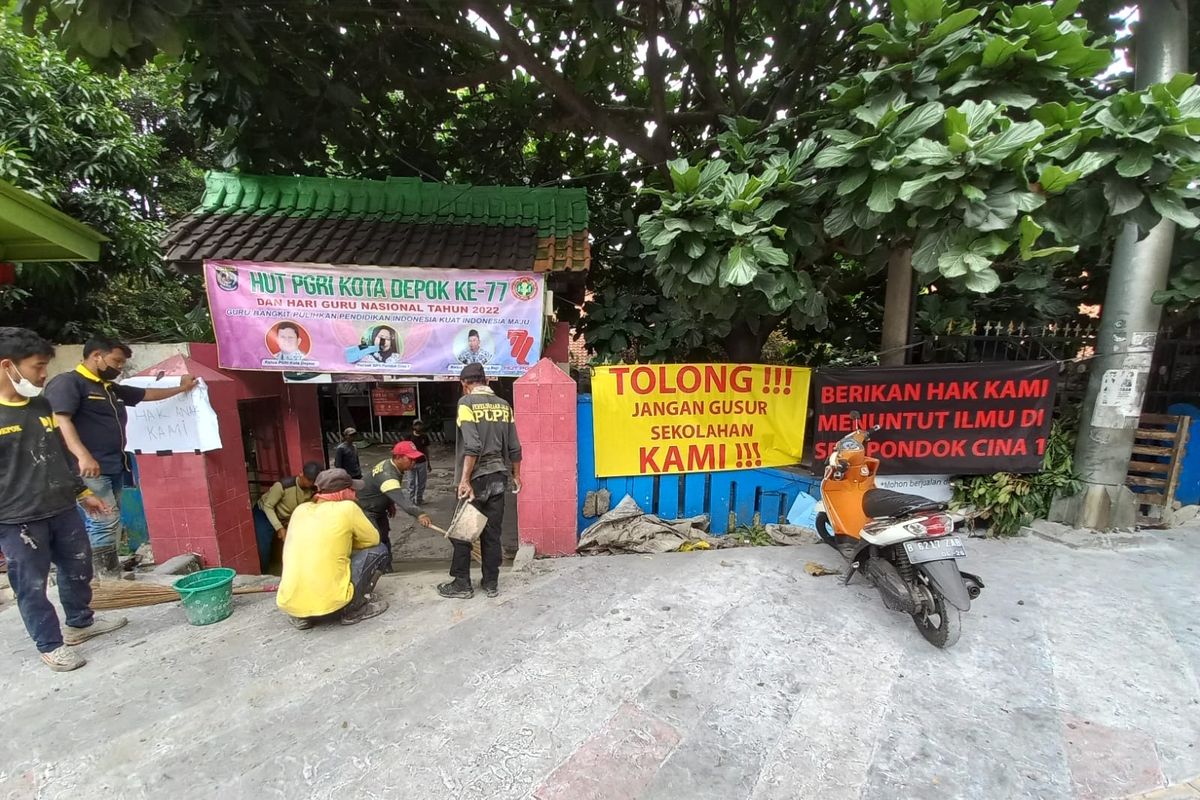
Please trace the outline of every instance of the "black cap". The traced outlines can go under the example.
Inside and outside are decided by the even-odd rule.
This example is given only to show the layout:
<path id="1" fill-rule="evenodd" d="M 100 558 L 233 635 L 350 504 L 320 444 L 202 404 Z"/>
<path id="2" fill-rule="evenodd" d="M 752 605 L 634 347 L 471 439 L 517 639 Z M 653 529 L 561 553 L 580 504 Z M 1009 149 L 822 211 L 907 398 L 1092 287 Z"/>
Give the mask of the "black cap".
<path id="1" fill-rule="evenodd" d="M 476 363 L 465 365 L 460 374 L 460 380 L 465 381 L 481 382 L 486 380 L 486 374 L 483 365 Z"/>

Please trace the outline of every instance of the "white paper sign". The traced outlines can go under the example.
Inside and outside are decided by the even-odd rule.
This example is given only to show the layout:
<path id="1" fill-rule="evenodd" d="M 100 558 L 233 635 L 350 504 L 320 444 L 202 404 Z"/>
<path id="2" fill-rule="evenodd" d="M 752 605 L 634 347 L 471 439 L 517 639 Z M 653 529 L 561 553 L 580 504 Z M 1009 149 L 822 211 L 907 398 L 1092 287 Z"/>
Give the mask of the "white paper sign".
<path id="1" fill-rule="evenodd" d="M 877 475 L 875 479 L 875 485 L 879 488 L 920 496 L 935 502 L 949 502 L 954 494 L 950 476 L 940 475 Z"/>
<path id="2" fill-rule="evenodd" d="M 164 400 L 144 402 L 129 408 L 126 430 L 127 450 L 140 454 L 206 452 L 222 448 L 217 417 L 211 406 L 206 385 L 201 380 L 193 390 Z M 145 388 L 174 388 L 180 385 L 179 376 L 167 376 L 157 380 L 148 376 L 137 376 L 122 381 L 123 385 Z"/>

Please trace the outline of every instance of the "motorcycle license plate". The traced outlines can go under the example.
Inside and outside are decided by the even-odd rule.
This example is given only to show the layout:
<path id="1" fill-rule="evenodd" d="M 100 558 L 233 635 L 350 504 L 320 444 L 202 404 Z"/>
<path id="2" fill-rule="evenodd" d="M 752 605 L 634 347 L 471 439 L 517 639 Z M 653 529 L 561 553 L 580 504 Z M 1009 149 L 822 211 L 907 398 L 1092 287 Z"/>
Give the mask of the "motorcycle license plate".
<path id="1" fill-rule="evenodd" d="M 934 539 L 904 542 L 904 547 L 910 562 L 916 564 L 932 561 L 966 557 L 966 551 L 960 538 L 951 536 Z"/>

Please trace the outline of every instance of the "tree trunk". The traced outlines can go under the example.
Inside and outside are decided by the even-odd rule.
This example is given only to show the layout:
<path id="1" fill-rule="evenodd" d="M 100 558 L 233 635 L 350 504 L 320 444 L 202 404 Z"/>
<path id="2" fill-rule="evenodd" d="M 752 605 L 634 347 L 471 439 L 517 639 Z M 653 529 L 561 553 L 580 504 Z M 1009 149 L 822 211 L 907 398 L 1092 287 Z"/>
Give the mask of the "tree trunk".
<path id="1" fill-rule="evenodd" d="M 888 264 L 884 313 L 880 351 L 880 364 L 886 366 L 903 366 L 906 362 L 912 322 L 913 292 L 912 247 L 905 244 L 893 246 Z"/>
<path id="2" fill-rule="evenodd" d="M 768 324 L 763 319 L 758 331 L 753 330 L 747 322 L 736 322 L 727 336 L 723 339 L 722 343 L 731 362 L 736 363 L 755 363 L 761 359 L 763 348 L 770 333 L 775 328 L 774 324 Z"/>

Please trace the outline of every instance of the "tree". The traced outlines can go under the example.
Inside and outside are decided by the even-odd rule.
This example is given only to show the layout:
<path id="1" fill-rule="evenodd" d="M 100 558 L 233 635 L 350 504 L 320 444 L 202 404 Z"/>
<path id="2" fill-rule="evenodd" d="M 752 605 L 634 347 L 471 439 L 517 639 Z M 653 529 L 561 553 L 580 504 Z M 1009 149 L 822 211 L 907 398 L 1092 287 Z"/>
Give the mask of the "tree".
<path id="1" fill-rule="evenodd" d="M 152 295 L 176 290 L 185 284 L 163 270 L 158 244 L 167 214 L 180 211 L 199 194 L 200 172 L 190 161 L 196 142 L 186 129 L 177 95 L 179 82 L 171 73 L 149 68 L 136 77 L 112 78 L 97 74 L 80 62 L 72 61 L 40 38 L 23 36 L 5 21 L 0 22 L 0 176 L 108 235 L 111 241 L 104 246 L 100 263 L 93 265 L 57 264 L 18 265 L 15 284 L 0 288 L 0 311 L 11 324 L 24 325 L 54 339 L 76 339 L 100 328 L 137 338 L 171 328 L 167 322 L 134 331 L 112 326 L 100 294 L 116 277 L 129 274 Z M 191 284 L 180 314 L 197 305 L 196 284 Z"/>
<path id="2" fill-rule="evenodd" d="M 102 68 L 137 67 L 165 52 L 182 60 L 188 71 L 188 106 L 195 121 L 214 134 L 227 166 L 267 172 L 323 173 L 352 176 L 419 175 L 434 179 L 540 183 L 583 175 L 592 198 L 594 246 L 591 296 L 586 327 L 590 339 L 609 352 L 622 352 L 635 339 L 643 355 L 719 350 L 723 323 L 662 299 L 659 285 L 642 264 L 633 224 L 646 203 L 628 188 L 654 174 L 665 176 L 668 159 L 710 149 L 722 115 L 766 120 L 820 104 L 820 90 L 835 74 L 860 67 L 844 43 L 853 31 L 868 23 L 875 4 L 866 0 L 758 0 L 620 2 L 501 4 L 478 1 L 391 0 L 237 3 L 230 0 L 136 0 L 116 5 L 96 0 L 26 0 L 22 7 L 28 23 L 58 31 L 63 47 Z"/>
<path id="3" fill-rule="evenodd" d="M 1146 233 L 1164 216 L 1190 229 L 1200 222 L 1189 207 L 1197 195 L 1192 182 L 1200 171 L 1200 89 L 1189 74 L 1143 92 L 1120 91 L 1102 98 L 1095 78 L 1112 63 L 1112 51 L 1092 40 L 1084 22 L 1073 17 L 1079 2 L 1009 6 L 991 3 L 990 12 L 924 0 L 897 0 L 890 20 L 865 26 L 855 47 L 870 51 L 878 68 L 830 84 L 828 110 L 817 121 L 820 151 L 813 139 L 798 145 L 793 162 L 769 148 L 748 148 L 738 140 L 722 140 L 720 158 L 670 164 L 674 188 L 641 224 L 642 242 L 655 259 L 664 293 L 702 311 L 750 318 L 743 300 L 760 309 L 764 340 L 775 315 L 788 308 L 792 322 L 823 323 L 826 281 L 814 280 L 836 250 L 875 266 L 885 257 L 949 293 L 992 294 L 1004 285 L 1019 291 L 1023 304 L 1047 318 L 1067 312 L 1062 286 L 1077 280 L 1085 268 L 1071 260 L 1082 244 L 1109 240 L 1129 220 Z M 727 172 L 724 157 L 744 162 Z"/>

